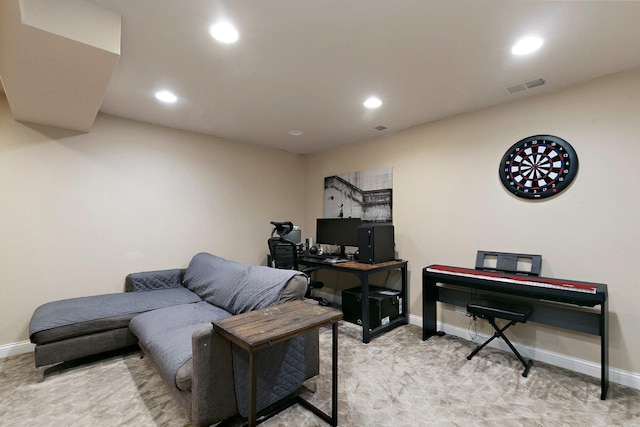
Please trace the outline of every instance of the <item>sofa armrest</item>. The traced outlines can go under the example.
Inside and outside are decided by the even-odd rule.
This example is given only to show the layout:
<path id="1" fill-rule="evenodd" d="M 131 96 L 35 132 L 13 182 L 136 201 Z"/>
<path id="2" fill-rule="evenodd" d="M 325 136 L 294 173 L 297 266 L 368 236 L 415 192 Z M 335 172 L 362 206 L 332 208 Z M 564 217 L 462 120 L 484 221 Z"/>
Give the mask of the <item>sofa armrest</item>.
<path id="1" fill-rule="evenodd" d="M 302 300 L 307 290 L 309 279 L 306 275 L 300 274 L 290 278 L 287 282 L 278 302 L 280 304 L 290 301 L 297 300 Z"/>
<path id="2" fill-rule="evenodd" d="M 197 330 L 192 334 L 193 364 L 191 399 L 192 420 L 198 425 L 210 425 L 236 415 L 238 411 L 232 357 L 232 346 L 230 342 L 213 331 L 212 325 L 207 325 Z M 305 346 L 305 379 L 311 378 L 319 374 L 319 331 L 315 330 L 304 334 Z"/>
<path id="3" fill-rule="evenodd" d="M 192 334 L 193 368 L 191 397 L 192 401 L 192 420 L 197 420 L 198 425 L 206 420 L 209 425 L 228 418 L 237 414 L 237 407 L 232 360 L 232 347 L 230 342 L 214 332 L 211 324 L 197 330 Z"/>
<path id="4" fill-rule="evenodd" d="M 125 292 L 153 290 L 182 287 L 182 279 L 183 271 L 179 269 L 167 269 L 169 270 L 150 271 L 146 272 L 132 273 L 126 276 L 125 281 Z"/>

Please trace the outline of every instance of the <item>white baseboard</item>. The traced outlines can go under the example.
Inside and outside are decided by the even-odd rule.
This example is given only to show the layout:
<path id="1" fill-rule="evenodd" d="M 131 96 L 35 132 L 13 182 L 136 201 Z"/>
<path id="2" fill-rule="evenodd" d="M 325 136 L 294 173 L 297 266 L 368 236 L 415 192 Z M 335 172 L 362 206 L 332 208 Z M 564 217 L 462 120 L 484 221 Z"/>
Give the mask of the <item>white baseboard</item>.
<path id="1" fill-rule="evenodd" d="M 21 341 L 21 342 L 5 344 L 0 346 L 0 359 L 21 354 L 32 352 L 34 351 L 35 345 L 27 341 Z"/>
<path id="2" fill-rule="evenodd" d="M 524 357 L 539 361 L 597 378 L 601 377 L 600 364 L 585 360 L 572 357 L 559 353 L 520 344 L 513 342 Z M 640 374 L 626 371 L 616 368 L 609 367 L 609 380 L 614 383 L 640 390 Z M 438 330 L 464 339 L 469 340 L 468 329 L 438 322 Z M 501 340 L 494 340 L 488 346 L 506 351 L 510 351 L 509 347 Z M 410 324 L 422 327 L 422 317 L 413 315 L 410 315 Z M 490 337 L 488 335 L 478 334 L 480 343 Z"/>

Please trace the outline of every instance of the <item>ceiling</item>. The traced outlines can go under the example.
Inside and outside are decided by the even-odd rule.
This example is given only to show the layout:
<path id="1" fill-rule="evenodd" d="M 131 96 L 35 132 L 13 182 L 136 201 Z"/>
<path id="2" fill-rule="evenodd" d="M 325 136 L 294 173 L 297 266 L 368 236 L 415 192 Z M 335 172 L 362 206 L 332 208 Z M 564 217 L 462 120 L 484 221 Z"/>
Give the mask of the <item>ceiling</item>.
<path id="1" fill-rule="evenodd" d="M 63 15 L 73 16 L 78 2 L 94 4 L 121 17 L 119 60 L 104 61 L 110 74 L 106 82 L 93 83 L 101 99 L 97 109 L 108 114 L 275 148 L 295 153 L 312 153 L 359 141 L 466 112 L 555 91 L 605 75 L 640 67 L 640 2 L 618 1 L 372 0 L 228 0 L 60 0 L 56 3 Z M 236 44 L 220 44 L 209 35 L 209 25 L 223 18 L 233 22 L 241 36 Z M 527 56 L 513 56 L 510 51 L 515 41 L 525 35 L 537 35 L 545 41 L 541 49 Z M 0 72 L 13 112 L 12 91 L 5 77 L 6 64 L 17 63 L 6 51 L 0 57 Z M 162 104 L 154 98 L 155 91 L 169 89 L 179 97 L 174 104 Z M 505 88 L 544 78 L 544 85 L 512 93 Z M 384 103 L 377 109 L 365 109 L 362 102 L 371 95 L 377 95 Z M 63 112 L 77 102 L 69 100 L 55 109 Z M 22 68 L 47 67 L 41 63 L 25 62 Z M 56 51 L 64 63 L 68 54 L 60 47 Z M 290 130 L 302 130 L 302 135 L 289 135 Z M 81 79 L 85 72 L 73 76 L 74 83 Z M 15 49 L 12 54 L 19 57 L 23 49 Z M 20 0 L 36 4 L 45 0 Z M 97 63 L 89 56 L 85 63 Z M 57 68 L 50 73 L 64 74 Z M 75 91 L 66 86 L 65 94 Z"/>

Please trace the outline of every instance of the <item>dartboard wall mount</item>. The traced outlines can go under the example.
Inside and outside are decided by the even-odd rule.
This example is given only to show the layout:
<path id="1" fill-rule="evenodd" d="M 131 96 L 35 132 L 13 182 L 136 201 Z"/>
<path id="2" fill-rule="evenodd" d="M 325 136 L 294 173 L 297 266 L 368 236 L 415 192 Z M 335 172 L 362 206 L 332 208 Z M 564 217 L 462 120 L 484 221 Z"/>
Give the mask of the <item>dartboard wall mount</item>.
<path id="1" fill-rule="evenodd" d="M 563 139 L 552 135 L 535 135 L 520 140 L 508 149 L 502 158 L 499 169 L 499 175 L 502 183 L 507 190 L 516 196 L 527 199 L 543 199 L 557 195 L 568 187 L 576 176 L 579 164 L 577 154 L 571 145 Z"/>

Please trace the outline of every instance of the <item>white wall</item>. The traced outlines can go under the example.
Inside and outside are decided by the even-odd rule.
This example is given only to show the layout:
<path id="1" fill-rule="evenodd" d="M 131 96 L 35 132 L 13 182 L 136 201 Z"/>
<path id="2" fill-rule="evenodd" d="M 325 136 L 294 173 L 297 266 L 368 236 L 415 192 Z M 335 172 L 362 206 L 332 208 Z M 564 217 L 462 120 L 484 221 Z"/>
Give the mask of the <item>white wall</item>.
<path id="1" fill-rule="evenodd" d="M 640 372 L 640 337 L 636 329 L 640 321 L 640 312 L 637 307 L 640 296 L 636 265 L 640 257 L 640 207 L 638 169 L 640 153 L 640 70 L 600 79 L 556 93 L 466 114 L 307 157 L 307 170 L 305 227 L 311 234 L 315 218 L 322 215 L 322 181 L 325 176 L 347 172 L 389 166 L 393 167 L 393 215 L 399 256 L 410 262 L 410 314 L 421 316 L 421 268 L 436 263 L 473 268 L 477 249 L 538 254 L 543 256 L 542 276 L 607 283 L 609 287 L 610 313 L 610 366 L 633 372 Z M 536 134 L 553 134 L 568 140 L 577 152 L 580 164 L 578 175 L 570 188 L 555 198 L 534 202 L 516 198 L 503 188 L 498 176 L 498 165 L 505 151 L 518 140 Z M 515 329 L 517 341 L 573 357 L 599 362 L 599 338 L 533 324 Z M 466 328 L 468 321 L 447 306 L 440 320 Z"/>
<path id="2" fill-rule="evenodd" d="M 192 256 L 199 251 L 206 251 L 231 259 L 257 264 L 266 263 L 267 239 L 272 228 L 268 221 L 290 219 L 297 223 L 303 220 L 303 166 L 301 156 L 99 114 L 91 133 L 79 134 L 57 129 L 25 125 L 12 119 L 4 94 L 0 94 L 0 346 L 27 340 L 29 319 L 35 308 L 42 303 L 64 298 L 122 291 L 125 276 L 130 272 L 187 266 Z"/>

